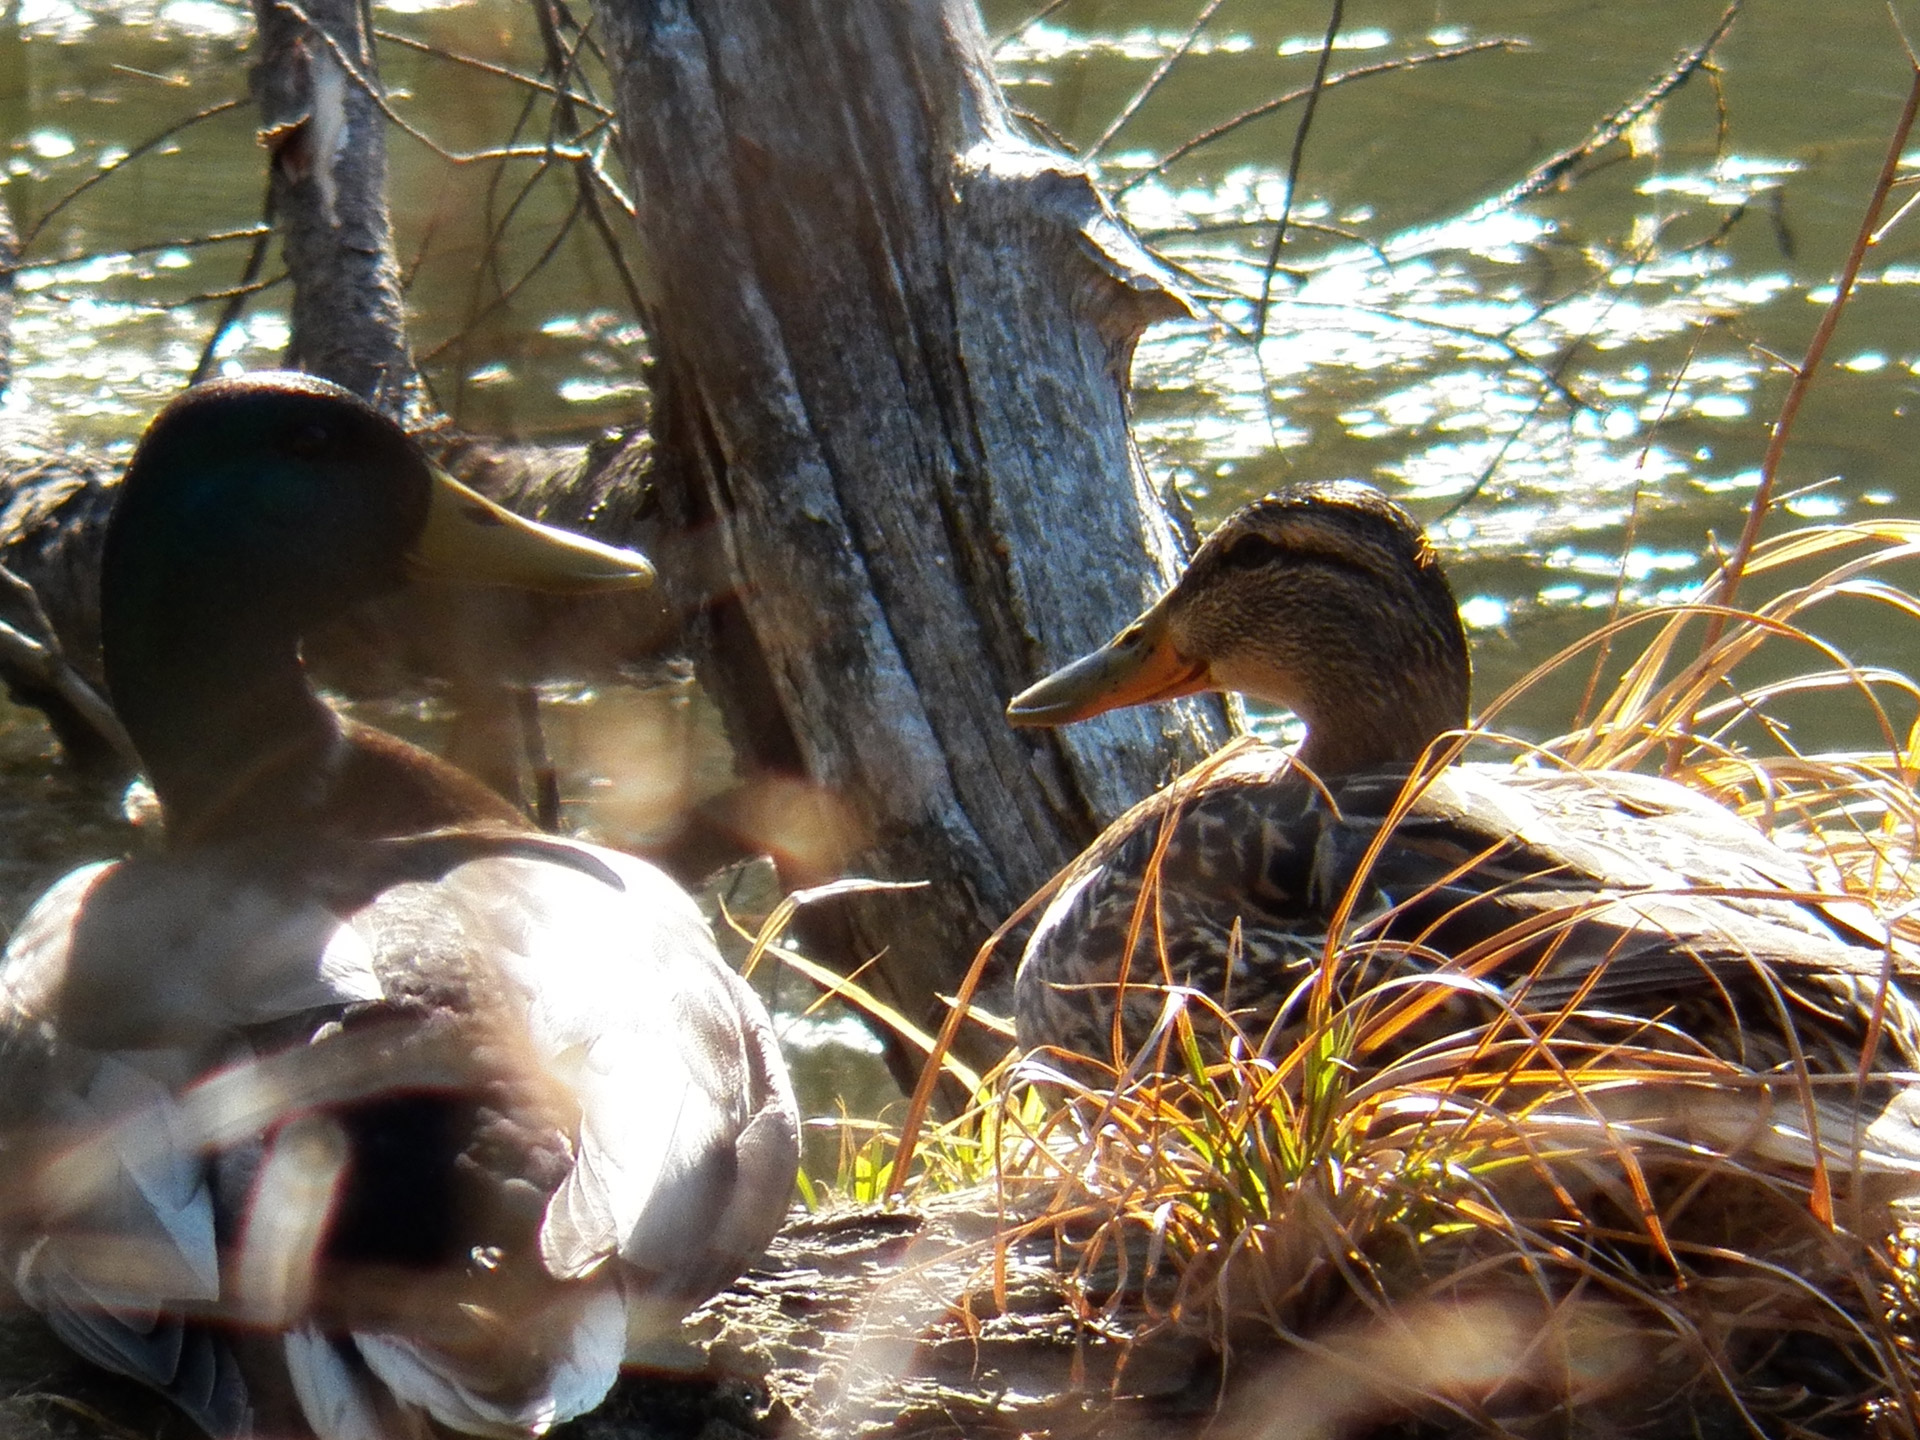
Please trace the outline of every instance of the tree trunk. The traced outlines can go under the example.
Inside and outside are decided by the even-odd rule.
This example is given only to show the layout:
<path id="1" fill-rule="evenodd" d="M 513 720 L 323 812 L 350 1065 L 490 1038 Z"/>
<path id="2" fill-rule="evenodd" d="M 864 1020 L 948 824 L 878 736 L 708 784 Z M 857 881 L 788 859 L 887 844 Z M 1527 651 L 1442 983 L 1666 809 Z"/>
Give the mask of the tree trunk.
<path id="1" fill-rule="evenodd" d="M 596 11 L 616 77 L 624 156 L 637 196 L 655 367 L 655 486 L 685 545 L 659 558 L 678 596 L 702 614 L 691 643 L 743 756 L 768 782 L 741 809 L 799 884 L 850 871 L 931 882 L 925 890 L 851 900 L 842 917 L 849 961 L 884 953 L 882 989 L 917 1018 L 936 1018 L 988 932 L 1086 843 L 1098 825 L 1222 738 L 1223 713 L 1209 701 L 1130 712 L 1056 733 L 1013 732 L 1001 714 L 1006 698 L 1048 668 L 1102 641 L 1172 579 L 1183 539 L 1129 449 L 1124 392 L 1133 345 L 1144 325 L 1185 308 L 1162 271 L 1111 216 L 1081 166 L 1021 139 L 994 79 L 973 0 L 599 0 Z"/>
<path id="2" fill-rule="evenodd" d="M 385 127 L 378 71 L 363 7 L 355 0 L 257 0 L 255 7 L 259 57 L 250 75 L 273 160 L 270 203 L 295 282 L 288 363 L 343 385 L 402 418 L 417 423 L 428 415 L 423 390 L 408 347 L 404 304 L 387 205 Z"/>

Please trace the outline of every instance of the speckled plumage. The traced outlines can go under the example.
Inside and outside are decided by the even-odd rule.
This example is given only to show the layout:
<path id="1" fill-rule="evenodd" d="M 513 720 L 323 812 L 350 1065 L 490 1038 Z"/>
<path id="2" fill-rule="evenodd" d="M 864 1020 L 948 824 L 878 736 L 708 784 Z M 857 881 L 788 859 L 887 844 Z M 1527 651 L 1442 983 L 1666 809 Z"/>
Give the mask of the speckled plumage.
<path id="1" fill-rule="evenodd" d="M 1709 799 L 1657 777 L 1530 768 L 1431 765 L 1383 844 L 1374 844 L 1429 742 L 1467 721 L 1467 649 L 1451 594 L 1414 521 L 1363 486 L 1303 486 L 1237 513 L 1206 543 L 1175 590 L 1106 648 L 1034 686 L 1009 708 L 1016 721 L 1045 724 L 1192 690 L 1232 688 L 1296 708 L 1310 727 L 1298 757 L 1249 741 L 1134 808 L 1069 869 L 1031 936 L 1017 976 L 1016 1021 L 1020 1044 L 1127 1065 L 1156 1034 L 1171 983 L 1207 998 L 1188 1009 L 1203 1040 L 1274 1049 L 1304 1020 L 1306 987 L 1331 949 L 1340 949 L 1333 993 L 1347 999 L 1387 978 L 1451 976 L 1448 1000 L 1370 1055 L 1379 1060 L 1479 1026 L 1514 1026 L 1511 1013 L 1542 1017 L 1575 1000 L 1589 1034 L 1728 1060 L 1749 1071 L 1791 1071 L 1797 1043 L 1811 1072 L 1853 1075 L 1877 1026 L 1876 1071 L 1920 1069 L 1920 1012 L 1901 984 L 1920 964 L 1888 943 L 1864 906 L 1837 897 L 1809 903 L 1822 889 L 1809 866 Z M 1125 985 L 1122 1024 L 1113 1025 L 1116 981 Z M 1875 1082 L 1869 1092 L 1890 1103 L 1898 1087 Z"/>

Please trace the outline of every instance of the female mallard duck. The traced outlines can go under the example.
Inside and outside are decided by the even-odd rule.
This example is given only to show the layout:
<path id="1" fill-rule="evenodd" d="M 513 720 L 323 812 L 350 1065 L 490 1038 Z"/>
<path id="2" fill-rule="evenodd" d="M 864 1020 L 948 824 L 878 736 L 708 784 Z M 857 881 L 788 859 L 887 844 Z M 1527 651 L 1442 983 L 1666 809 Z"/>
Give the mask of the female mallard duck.
<path id="1" fill-rule="evenodd" d="M 102 567 L 103 650 L 109 688 L 163 808 L 164 849 L 71 873 L 37 902 L 0 965 L 0 1093 L 9 1157 L 0 1232 L 19 1293 L 83 1356 L 160 1388 L 212 1435 L 369 1440 L 440 1432 L 530 1437 L 600 1401 L 628 1351 L 729 1281 L 764 1249 L 787 1206 L 798 1156 L 795 1104 L 764 1008 L 722 960 L 692 900 L 662 873 L 628 855 L 531 833 L 515 810 L 454 768 L 385 734 L 340 720 L 304 682 L 297 647 L 310 629 L 415 574 L 584 592 L 646 582 L 642 557 L 514 518 L 431 468 L 399 428 L 337 386 L 278 374 L 203 385 L 163 409 L 138 447 L 110 522 Z"/>
<path id="2" fill-rule="evenodd" d="M 1854 1073 L 1873 1025 L 1891 945 L 1848 902 L 1800 903 L 1821 890 L 1807 866 L 1718 805 L 1672 782 L 1627 773 L 1532 773 L 1420 763 L 1440 738 L 1468 724 L 1469 658 L 1455 600 L 1433 550 L 1414 520 L 1376 491 L 1352 482 L 1300 485 L 1240 510 L 1204 543 L 1176 587 L 1108 644 L 1022 692 L 1007 712 L 1015 725 L 1059 725 L 1121 707 L 1208 690 L 1233 690 L 1293 709 L 1307 733 L 1292 755 L 1255 746 L 1166 789 L 1119 820 L 1066 874 L 1028 943 L 1015 985 L 1019 1042 L 1125 1064 L 1156 1031 L 1171 984 L 1210 996 L 1252 1046 L 1302 1016 L 1305 992 L 1347 898 L 1345 938 L 1376 941 L 1359 970 L 1430 974 L 1467 955 L 1449 988 L 1487 1001 L 1487 1018 L 1524 1009 L 1540 1015 L 1570 1001 L 1754 1069 L 1789 1064 L 1797 1040 L 1815 1069 Z M 1920 1014 L 1896 985 L 1885 990 L 1880 1068 L 1920 1069 Z M 1403 1049 L 1433 1035 L 1417 1029 L 1397 1038 Z M 1895 973 L 1915 973 L 1910 956 L 1893 954 Z M 1348 994 L 1371 974 L 1342 976 Z"/>

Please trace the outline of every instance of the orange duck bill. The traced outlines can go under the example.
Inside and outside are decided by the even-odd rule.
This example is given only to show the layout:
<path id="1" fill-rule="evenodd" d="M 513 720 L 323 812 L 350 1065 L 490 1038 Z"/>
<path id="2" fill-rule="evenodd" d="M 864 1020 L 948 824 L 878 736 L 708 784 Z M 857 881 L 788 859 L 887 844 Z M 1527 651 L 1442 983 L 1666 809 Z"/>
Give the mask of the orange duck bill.
<path id="1" fill-rule="evenodd" d="M 1014 726 L 1037 727 L 1064 725 L 1122 707 L 1186 696 L 1213 687 L 1206 662 L 1181 656 L 1172 639 L 1167 600 L 1163 598 L 1103 647 L 1050 674 L 1014 698 L 1007 707 L 1007 717 Z"/>

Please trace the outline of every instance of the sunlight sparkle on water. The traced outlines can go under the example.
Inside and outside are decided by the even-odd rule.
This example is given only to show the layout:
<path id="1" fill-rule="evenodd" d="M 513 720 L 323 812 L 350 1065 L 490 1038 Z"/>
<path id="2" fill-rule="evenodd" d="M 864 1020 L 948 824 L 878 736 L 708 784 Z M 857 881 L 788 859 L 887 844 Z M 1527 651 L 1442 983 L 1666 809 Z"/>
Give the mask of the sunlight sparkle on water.
<path id="1" fill-rule="evenodd" d="M 1794 283 L 1785 274 L 1740 275 L 1728 253 L 1694 247 L 1658 248 L 1662 227 L 1648 216 L 1644 254 L 1591 256 L 1611 286 L 1541 286 L 1535 275 L 1556 232 L 1553 218 L 1524 209 L 1483 208 L 1389 238 L 1376 248 L 1331 245 L 1266 282 L 1263 230 L 1218 229 L 1270 215 L 1285 202 L 1285 178 L 1276 170 L 1242 165 L 1193 185 L 1157 176 L 1122 196 L 1123 209 L 1185 267 L 1239 297 L 1212 301 L 1221 324 L 1164 326 L 1148 333 L 1136 358 L 1136 380 L 1167 401 L 1140 418 L 1140 437 L 1184 476 L 1212 473 L 1199 458 L 1249 460 L 1295 448 L 1314 454 L 1340 436 L 1370 459 L 1370 468 L 1337 461 L 1349 473 L 1372 473 L 1412 500 L 1442 500 L 1482 491 L 1503 519 L 1472 534 L 1466 549 L 1533 548 L 1623 520 L 1640 494 L 1693 476 L 1693 452 L 1710 459 L 1714 447 L 1693 436 L 1677 448 L 1647 441 L 1651 426 L 1745 424 L 1753 414 L 1765 364 L 1745 349 L 1690 348 L 1675 379 L 1648 361 L 1648 347 L 1685 337 L 1709 319 L 1767 304 Z M 1665 176 L 1660 188 L 1678 193 L 1763 189 L 1796 167 L 1789 163 L 1744 159 L 1722 164 L 1692 187 Z M 1249 342 L 1262 286 L 1270 283 L 1273 300 L 1257 355 Z M 1544 380 L 1550 367 L 1566 394 L 1557 397 Z M 1590 362 L 1617 352 L 1611 366 Z"/>
<path id="2" fill-rule="evenodd" d="M 1827 490 L 1816 493 L 1796 496 L 1784 502 L 1783 509 L 1798 518 L 1808 520 L 1820 520 L 1836 518 L 1844 513 L 1846 506 L 1843 498 Z"/>
<path id="3" fill-rule="evenodd" d="M 23 37 L 73 43 L 87 38 L 103 18 L 119 29 L 141 28 L 157 39 L 177 38 L 193 41 L 229 41 L 251 34 L 253 21 L 247 7 L 236 0 L 168 0 L 158 5 L 149 0 L 94 0 L 19 0 L 16 22 Z"/>
<path id="4" fill-rule="evenodd" d="M 1699 555 L 1677 551 L 1658 551 L 1643 547 L 1635 547 L 1625 552 L 1583 551 L 1563 546 L 1554 549 L 1544 557 L 1543 564 L 1548 570 L 1562 570 L 1593 577 L 1622 577 L 1635 583 L 1661 574 L 1682 573 L 1696 569 L 1702 563 Z"/>
<path id="5" fill-rule="evenodd" d="M 1647 195 L 1678 195 L 1718 206 L 1729 207 L 1744 204 L 1758 194 L 1779 188 L 1786 178 L 1802 170 L 1802 163 L 1796 160 L 1734 155 L 1725 157 L 1704 170 L 1650 176 L 1639 184 L 1639 193 Z"/>
<path id="6" fill-rule="evenodd" d="M 1475 435 L 1426 447 L 1378 468 L 1415 500 L 1451 499 L 1466 493 L 1497 467 L 1503 508 L 1516 506 L 1519 492 L 1540 497 L 1540 508 L 1512 508 L 1500 530 L 1521 530 L 1536 537 L 1608 527 L 1622 521 L 1636 492 L 1687 472 L 1686 463 L 1658 445 L 1623 454 L 1595 438 L 1576 436 L 1564 422 L 1533 422 L 1510 437 Z"/>
<path id="7" fill-rule="evenodd" d="M 560 398 L 572 404 L 596 403 L 622 397 L 640 398 L 647 392 L 637 377 L 619 380 L 605 380 L 575 377 L 564 381 L 556 388 Z"/>
<path id="8" fill-rule="evenodd" d="M 1540 564 L 1549 571 L 1571 572 L 1592 582 L 1562 579 L 1538 588 L 1533 600 L 1543 608 L 1597 610 L 1610 608 L 1617 603 L 1629 606 L 1679 603 L 1695 597 L 1701 557 L 1683 552 L 1663 552 L 1640 546 L 1621 555 L 1604 551 L 1588 551 L 1561 545 L 1547 552 Z"/>
<path id="9" fill-rule="evenodd" d="M 42 130 L 30 134 L 26 139 L 26 145 L 35 156 L 42 159 L 58 159 L 72 154 L 77 146 L 72 138 L 58 131 Z"/>
<path id="10" fill-rule="evenodd" d="M 233 39 L 251 33 L 252 19 L 244 10 L 212 0 L 168 0 L 157 17 L 159 27 L 185 35 L 216 39 Z"/>
<path id="11" fill-rule="evenodd" d="M 1038 64 L 1055 65 L 1065 61 L 1102 57 L 1154 63 L 1180 51 L 1185 39 L 1183 31 L 1139 28 L 1120 33 L 1066 30 L 1041 20 L 1009 36 L 997 49 L 994 57 L 1001 64 Z M 1187 56 L 1246 53 L 1254 47 L 1251 37 L 1242 33 L 1211 35 L 1204 33 L 1185 45 Z"/>
<path id="12" fill-rule="evenodd" d="M 863 1055 L 877 1057 L 885 1054 L 885 1046 L 866 1023 L 852 1015 L 829 1011 L 816 1014 L 782 1014 L 778 1020 L 782 1045 L 804 1051 L 831 1049 L 847 1049 Z"/>
<path id="13" fill-rule="evenodd" d="M 1238 166 L 1206 183 L 1175 187 L 1159 176 L 1143 181 L 1126 192 L 1121 208 L 1130 224 L 1143 231 L 1182 229 L 1238 222 L 1267 222 L 1285 210 L 1287 188 L 1284 174 L 1260 167 Z M 1117 160 L 1110 160 L 1105 169 L 1114 173 L 1114 178 L 1124 183 L 1124 168 Z"/>
<path id="14" fill-rule="evenodd" d="M 1342 32 L 1337 35 L 1331 48 L 1336 52 L 1382 49 L 1392 43 L 1392 34 L 1385 29 L 1370 29 Z M 1290 38 L 1280 42 L 1276 52 L 1282 57 L 1318 53 L 1326 46 L 1324 33 Z"/>
<path id="15" fill-rule="evenodd" d="M 1458 608 L 1462 623 L 1470 630 L 1498 629 L 1507 623 L 1510 613 L 1509 603 L 1501 597 L 1489 595 L 1475 595 L 1461 602 Z"/>
<path id="16" fill-rule="evenodd" d="M 19 0 L 15 21 L 22 35 L 70 43 L 81 39 L 93 25 L 93 19 L 82 7 L 64 0 Z"/>
<path id="17" fill-rule="evenodd" d="M 206 339 L 205 327 L 193 316 L 85 296 L 54 293 L 22 305 L 14 320 L 13 337 L 19 363 L 9 401 L 72 432 L 67 438 L 118 439 L 133 431 L 177 389 L 192 368 Z M 247 318 L 226 335 L 219 353 L 240 369 L 267 368 L 277 363 L 288 333 L 285 317 L 267 311 Z"/>

